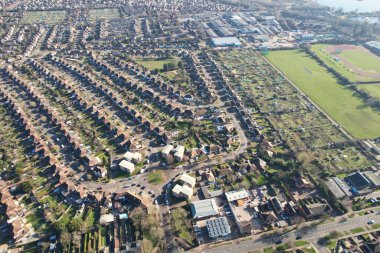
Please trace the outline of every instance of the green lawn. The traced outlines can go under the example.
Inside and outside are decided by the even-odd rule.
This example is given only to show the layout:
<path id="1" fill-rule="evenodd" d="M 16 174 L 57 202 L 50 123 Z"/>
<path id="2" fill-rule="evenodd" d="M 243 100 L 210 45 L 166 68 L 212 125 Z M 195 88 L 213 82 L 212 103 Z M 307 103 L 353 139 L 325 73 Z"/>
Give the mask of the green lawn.
<path id="1" fill-rule="evenodd" d="M 295 241 L 294 244 L 295 247 L 301 247 L 309 244 L 309 242 L 305 241 Z"/>
<path id="2" fill-rule="evenodd" d="M 107 19 L 111 20 L 120 18 L 120 14 L 117 8 L 111 8 L 109 9 L 90 9 L 89 11 L 89 15 L 88 20 L 91 21 Z"/>
<path id="3" fill-rule="evenodd" d="M 354 234 L 364 232 L 364 228 L 360 227 L 352 229 L 351 228 L 351 233 Z"/>
<path id="4" fill-rule="evenodd" d="M 344 50 L 337 56 L 340 56 L 348 61 L 352 64 L 359 68 L 360 68 L 366 71 L 371 71 L 379 73 L 380 71 L 380 58 L 370 52 L 366 51 L 360 51 Z"/>
<path id="5" fill-rule="evenodd" d="M 170 58 L 166 59 L 139 59 L 135 62 L 141 65 L 150 70 L 156 70 L 154 69 L 163 70 L 164 66 L 164 64 L 173 63 L 176 67 L 178 63 L 178 59 L 174 58 Z"/>
<path id="6" fill-rule="evenodd" d="M 264 251 L 264 253 L 272 253 L 273 252 L 273 248 L 271 247 L 267 248 L 265 248 Z"/>
<path id="7" fill-rule="evenodd" d="M 157 185 L 163 182 L 163 173 L 160 171 L 155 171 L 157 172 L 152 172 L 147 176 L 148 182 L 152 184 Z"/>
<path id="8" fill-rule="evenodd" d="M 357 86 L 358 88 L 363 90 L 367 92 L 367 93 L 373 97 L 380 99 L 380 83 L 378 84 L 361 84 Z"/>
<path id="9" fill-rule="evenodd" d="M 340 58 L 350 63 L 350 65 L 354 66 L 368 72 L 376 73 L 380 73 L 380 58 L 375 55 L 371 53 L 366 51 L 350 50 L 344 50 L 340 53 L 333 55 L 326 51 L 326 47 L 330 45 L 321 44 L 313 45 L 311 48 L 314 53 L 329 66 L 346 77 L 352 82 L 361 81 L 370 81 L 379 80 L 367 76 L 359 75 L 351 71 L 350 69 L 351 68 L 341 61 L 337 61 L 333 58 L 336 57 Z"/>
<path id="10" fill-rule="evenodd" d="M 22 24 L 32 24 L 41 23 L 52 24 L 56 24 L 63 21 L 66 17 L 66 12 L 64 11 L 27 11 L 22 18 L 20 22 Z"/>
<path id="11" fill-rule="evenodd" d="M 363 101 L 355 95 L 355 93 L 342 85 L 338 84 L 337 80 L 315 61 L 307 55 L 301 50 L 288 50 L 282 51 L 270 52 L 266 57 L 274 64 L 292 81 L 327 113 L 356 138 L 374 138 L 380 136 L 380 113 L 365 105 Z"/>
<path id="12" fill-rule="evenodd" d="M 370 226 L 372 226 L 372 229 L 380 229 L 380 223 L 377 223 Z"/>

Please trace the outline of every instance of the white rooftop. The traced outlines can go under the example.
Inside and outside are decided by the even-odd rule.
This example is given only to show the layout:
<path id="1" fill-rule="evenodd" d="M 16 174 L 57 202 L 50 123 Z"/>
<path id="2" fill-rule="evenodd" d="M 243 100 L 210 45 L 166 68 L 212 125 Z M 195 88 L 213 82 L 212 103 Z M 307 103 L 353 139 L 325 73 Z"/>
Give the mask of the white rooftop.
<path id="1" fill-rule="evenodd" d="M 194 218 L 203 218 L 211 216 L 218 215 L 219 214 L 218 209 L 216 202 L 214 198 L 210 199 L 207 199 L 203 200 L 195 201 L 191 203 L 191 209 L 193 217 Z"/>
<path id="2" fill-rule="evenodd" d="M 248 198 L 249 196 L 248 190 L 242 189 L 241 190 L 235 191 L 226 192 L 225 194 L 228 201 L 229 202 L 235 201 L 241 199 Z"/>
<path id="3" fill-rule="evenodd" d="M 190 176 L 187 174 L 183 174 L 182 176 L 181 174 L 180 181 L 181 181 L 192 186 L 193 187 L 194 187 L 196 183 L 196 179 L 194 177 Z"/>

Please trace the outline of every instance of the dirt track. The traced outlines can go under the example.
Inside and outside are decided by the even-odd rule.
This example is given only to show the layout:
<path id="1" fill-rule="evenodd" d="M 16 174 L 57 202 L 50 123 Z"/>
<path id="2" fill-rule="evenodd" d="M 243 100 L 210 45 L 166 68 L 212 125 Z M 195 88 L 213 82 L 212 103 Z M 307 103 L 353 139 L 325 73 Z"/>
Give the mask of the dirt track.
<path id="1" fill-rule="evenodd" d="M 360 68 L 359 68 L 340 55 L 339 54 L 337 55 L 342 63 L 349 69 L 357 75 L 362 77 L 374 79 L 379 79 L 380 81 L 380 73 L 376 73 L 367 71 Z M 334 45 L 328 46 L 324 49 L 333 56 L 336 55 L 336 51 L 338 50 L 342 50 L 342 51 L 346 50 L 357 51 L 367 52 L 372 54 L 369 50 L 361 46 L 351 45 L 343 44 L 345 45 Z M 379 59 L 379 63 L 380 61 L 380 57 L 378 57 Z"/>

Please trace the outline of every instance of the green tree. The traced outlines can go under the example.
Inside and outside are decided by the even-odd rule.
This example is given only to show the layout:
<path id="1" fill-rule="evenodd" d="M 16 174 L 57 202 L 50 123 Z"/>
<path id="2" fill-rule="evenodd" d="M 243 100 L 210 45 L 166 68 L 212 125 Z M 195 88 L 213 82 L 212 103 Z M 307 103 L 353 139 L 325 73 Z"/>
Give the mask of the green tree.
<path id="1" fill-rule="evenodd" d="M 83 222 L 81 218 L 77 217 L 73 219 L 72 219 L 69 224 L 70 231 L 74 232 L 75 231 L 81 231 L 83 224 Z"/>
<path id="2" fill-rule="evenodd" d="M 29 193 L 31 192 L 33 188 L 30 182 L 29 181 L 25 181 L 20 184 L 21 190 L 25 193 Z"/>

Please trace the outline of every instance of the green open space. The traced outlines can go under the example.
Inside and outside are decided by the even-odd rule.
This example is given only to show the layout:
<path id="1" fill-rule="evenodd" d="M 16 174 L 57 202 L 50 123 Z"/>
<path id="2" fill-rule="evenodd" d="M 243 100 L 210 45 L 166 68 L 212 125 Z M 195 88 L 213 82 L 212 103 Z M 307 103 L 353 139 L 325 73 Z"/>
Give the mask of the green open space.
<path id="1" fill-rule="evenodd" d="M 352 135 L 357 138 L 374 138 L 380 136 L 380 113 L 375 111 L 364 103 L 354 92 L 347 87 L 340 85 L 336 79 L 302 50 L 287 50 L 285 51 L 279 51 L 268 53 L 267 58 L 274 64 L 298 87 L 304 92 L 330 116 L 348 131 Z"/>
<path id="2" fill-rule="evenodd" d="M 20 22 L 22 24 L 34 24 L 38 23 L 55 24 L 62 22 L 66 17 L 66 12 L 64 11 L 27 11 L 22 18 Z"/>
<path id="3" fill-rule="evenodd" d="M 295 247 L 301 247 L 309 244 L 309 242 L 305 241 L 295 241 L 294 244 Z"/>
<path id="4" fill-rule="evenodd" d="M 353 234 L 360 233 L 365 231 L 364 228 L 360 227 L 352 229 L 351 230 L 352 235 Z"/>
<path id="5" fill-rule="evenodd" d="M 107 9 L 93 9 L 89 10 L 89 18 L 88 16 L 89 21 L 101 20 L 110 19 L 108 20 L 116 19 L 120 18 L 120 13 L 118 9 L 114 8 L 111 8 Z"/>
<path id="6" fill-rule="evenodd" d="M 150 59 L 152 58 L 149 58 L 137 59 L 136 62 L 141 65 L 150 70 L 155 70 L 157 69 L 161 71 L 164 70 L 164 65 L 167 64 L 174 64 L 174 66 L 177 66 L 179 59 L 172 57 L 174 58 Z"/>
<path id="7" fill-rule="evenodd" d="M 147 178 L 149 183 L 156 185 L 157 185 L 163 182 L 163 172 L 161 171 L 155 171 L 157 172 L 153 172 L 149 173 L 148 177 Z"/>
<path id="8" fill-rule="evenodd" d="M 379 78 L 371 77 L 366 75 L 366 73 L 380 74 L 380 58 L 368 51 L 363 48 L 363 50 L 350 50 L 344 49 L 337 52 L 331 53 L 326 50 L 326 48 L 331 45 L 322 44 L 314 45 L 310 48 L 322 61 L 330 67 L 344 76 L 351 82 L 366 81 L 372 81 L 379 80 Z M 358 74 L 358 70 L 366 72 L 362 74 Z M 346 64 L 348 61 L 349 65 Z"/>
<path id="9" fill-rule="evenodd" d="M 360 89 L 366 92 L 372 97 L 379 99 L 380 99 L 380 83 L 376 83 L 378 84 L 361 84 L 357 86 Z"/>

